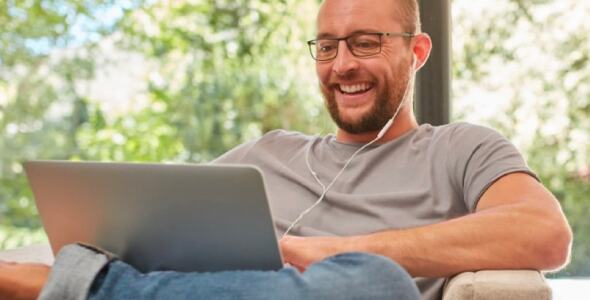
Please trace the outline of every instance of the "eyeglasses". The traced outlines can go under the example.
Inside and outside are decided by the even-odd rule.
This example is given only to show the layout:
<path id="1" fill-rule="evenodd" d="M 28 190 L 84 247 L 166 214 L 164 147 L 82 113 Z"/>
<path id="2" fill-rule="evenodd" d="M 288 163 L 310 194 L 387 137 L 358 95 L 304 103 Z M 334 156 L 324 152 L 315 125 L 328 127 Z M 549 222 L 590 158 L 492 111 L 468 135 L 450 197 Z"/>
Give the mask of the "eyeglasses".
<path id="1" fill-rule="evenodd" d="M 345 41 L 348 48 L 355 57 L 366 57 L 376 55 L 382 52 L 382 37 L 398 37 L 411 38 L 417 35 L 416 34 L 405 32 L 400 33 L 384 32 L 378 33 L 357 33 L 341 38 L 324 38 L 307 41 L 312 58 L 318 61 L 328 61 L 334 59 L 338 54 L 339 42 L 343 40 Z"/>

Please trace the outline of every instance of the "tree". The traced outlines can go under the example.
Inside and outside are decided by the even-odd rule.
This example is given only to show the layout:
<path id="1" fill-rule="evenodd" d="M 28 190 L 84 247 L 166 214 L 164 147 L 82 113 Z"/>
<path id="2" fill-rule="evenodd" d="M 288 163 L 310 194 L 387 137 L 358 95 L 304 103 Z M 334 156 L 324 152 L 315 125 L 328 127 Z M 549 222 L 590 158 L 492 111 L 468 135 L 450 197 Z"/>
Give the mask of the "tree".
<path id="1" fill-rule="evenodd" d="M 260 0 L 256 1 L 218 1 L 213 3 L 193 2 L 157 3 L 142 10 L 133 12 L 123 24 L 122 29 L 126 34 L 126 46 L 142 53 L 157 62 L 159 66 L 150 83 L 149 95 L 151 105 L 161 108 L 158 112 L 154 112 L 150 118 L 159 118 L 176 129 L 183 146 L 179 159 L 191 161 L 208 161 L 240 143 L 259 136 L 264 132 L 277 128 L 287 128 L 313 132 L 323 123 L 314 118 L 322 116 L 321 103 L 313 82 L 305 79 L 312 68 L 312 60 L 306 55 L 305 34 L 309 36 L 312 22 L 302 12 L 308 11 L 316 4 L 312 1 L 281 1 Z"/>
<path id="2" fill-rule="evenodd" d="M 86 122 L 87 100 L 77 88 L 78 82 L 92 78 L 94 69 L 93 52 L 94 39 L 108 33 L 114 24 L 99 24 L 102 9 L 112 6 L 115 1 L 103 0 L 71 1 L 4 1 L 0 2 L 0 85 L 0 160 L 0 216 L 0 247 L 13 246 L 27 240 L 25 236 L 28 229 L 40 229 L 40 222 L 37 217 L 28 185 L 23 175 L 22 162 L 28 159 L 50 158 L 57 159 L 67 159 L 79 151 L 74 134 L 82 124 Z M 74 29 L 83 25 L 89 26 L 94 35 L 82 39 L 76 35 Z M 77 51 L 64 51 L 61 56 L 54 55 L 53 49 L 77 46 Z M 17 239 L 10 238 L 15 231 Z M 37 238 L 43 235 L 37 230 Z"/>
<path id="3" fill-rule="evenodd" d="M 78 88 L 80 82 L 93 78 L 97 51 L 95 42 L 89 41 L 56 59 L 53 55 L 31 53 L 30 57 L 11 58 L 11 53 L 2 53 L 4 61 L 15 61 L 13 65 L 6 65 L 6 103 L 1 124 L 13 132 L 0 140 L 2 159 L 9 167 L 2 172 L 0 207 L 2 214 L 9 217 L 2 220 L 6 232 L 17 232 L 17 236 L 27 235 L 23 228 L 39 229 L 40 225 L 20 163 L 27 159 L 62 159 L 148 161 L 187 161 L 200 162 L 210 160 L 237 144 L 276 127 L 314 130 L 321 124 L 331 124 L 308 118 L 322 118 L 318 93 L 299 71 L 303 65 L 312 63 L 302 36 L 313 22 L 301 21 L 306 8 L 315 3 L 287 1 L 179 2 L 158 2 L 124 11 L 120 20 L 108 30 L 96 31 L 103 36 L 117 30 L 120 45 L 128 51 L 138 51 L 158 66 L 151 76 L 148 92 L 129 101 L 143 102 L 139 109 L 122 115 L 106 113 L 100 103 L 86 97 Z M 55 41 L 47 49 L 59 48 L 68 30 L 55 33 Z M 6 238 L 0 230 L 1 247 L 22 243 L 22 239 Z M 16 30 L 5 40 L 27 40 L 29 36 Z M 20 8 L 33 17 L 43 3 L 36 3 L 30 7 Z M 88 17 L 95 11 L 80 9 L 73 12 L 76 17 Z M 69 18 L 64 17 L 52 26 L 70 28 Z M 19 66 L 23 66 L 26 77 L 14 78 Z M 282 18 L 293 11 L 303 12 L 296 18 Z M 78 2 L 62 1 L 57 7 L 68 7 Z M 87 2 L 85 8 L 93 4 L 115 5 L 106 2 Z M 48 34 L 29 38 L 35 40 L 47 40 Z M 56 9 L 55 14 L 67 15 L 68 9 L 64 11 Z M 36 25 L 24 24 L 24 28 L 35 30 Z"/>
<path id="4" fill-rule="evenodd" d="M 590 4 L 572 0 L 550 1 L 507 0 L 481 3 L 477 5 L 470 1 L 454 0 L 455 15 L 454 32 L 455 51 L 454 56 L 454 100 L 456 111 L 455 119 L 487 124 L 502 131 L 523 151 L 527 160 L 542 181 L 560 201 L 574 231 L 574 240 L 572 261 L 568 267 L 554 276 L 590 274 L 590 223 L 587 217 L 590 212 L 590 204 L 586 197 L 590 191 L 590 180 L 588 169 L 590 165 L 590 42 L 585 33 L 590 27 L 584 19 L 590 12 Z"/>

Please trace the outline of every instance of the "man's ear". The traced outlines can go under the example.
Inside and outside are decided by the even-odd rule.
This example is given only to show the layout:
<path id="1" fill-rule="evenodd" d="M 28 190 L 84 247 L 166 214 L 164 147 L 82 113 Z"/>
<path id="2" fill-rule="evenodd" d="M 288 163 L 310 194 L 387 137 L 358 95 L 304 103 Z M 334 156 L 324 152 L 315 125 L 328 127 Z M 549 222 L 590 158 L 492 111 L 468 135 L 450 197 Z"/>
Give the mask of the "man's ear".
<path id="1" fill-rule="evenodd" d="M 423 67 L 427 61 L 430 55 L 432 48 L 432 42 L 430 36 L 426 33 L 420 33 L 414 37 L 413 50 L 416 60 L 416 72 Z"/>

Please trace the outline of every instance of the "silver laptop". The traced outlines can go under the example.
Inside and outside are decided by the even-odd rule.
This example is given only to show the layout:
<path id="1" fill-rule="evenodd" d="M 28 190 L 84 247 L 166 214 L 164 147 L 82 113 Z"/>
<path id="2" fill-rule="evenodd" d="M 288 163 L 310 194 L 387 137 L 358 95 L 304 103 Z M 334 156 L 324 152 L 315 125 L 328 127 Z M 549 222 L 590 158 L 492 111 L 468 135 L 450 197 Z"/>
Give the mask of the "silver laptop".
<path id="1" fill-rule="evenodd" d="M 282 260 L 261 174 L 254 166 L 208 165 L 185 165 L 44 161 L 32 161 L 24 164 L 35 197 L 35 201 L 54 254 L 64 245 L 76 242 L 92 244 L 116 254 L 123 260 L 141 271 L 172 270 L 184 272 L 197 272 L 232 270 L 276 270 L 282 268 Z"/>

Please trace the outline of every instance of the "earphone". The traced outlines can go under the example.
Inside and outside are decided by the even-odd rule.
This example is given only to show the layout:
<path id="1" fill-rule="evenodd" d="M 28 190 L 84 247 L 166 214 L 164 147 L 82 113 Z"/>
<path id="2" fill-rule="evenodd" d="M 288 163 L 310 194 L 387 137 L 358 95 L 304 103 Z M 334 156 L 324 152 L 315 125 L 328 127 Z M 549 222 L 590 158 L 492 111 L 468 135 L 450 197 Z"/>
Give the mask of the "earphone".
<path id="1" fill-rule="evenodd" d="M 287 236 L 290 231 L 298 224 L 301 219 L 323 201 L 327 193 L 355 157 L 366 148 L 380 140 L 394 123 L 395 119 L 409 96 L 410 89 L 413 85 L 415 79 L 417 63 L 417 58 L 415 54 L 413 54 L 413 58 L 411 66 L 410 75 L 402 100 L 394 114 L 383 127 L 377 135 L 376 138 L 364 145 L 352 154 L 341 169 L 328 185 L 327 187 L 322 183 L 317 174 L 312 168 L 309 159 L 309 154 L 313 145 L 312 143 L 306 151 L 305 159 L 307 167 L 315 180 L 322 188 L 322 193 L 316 202 L 299 215 L 286 230 L 282 237 Z"/>

